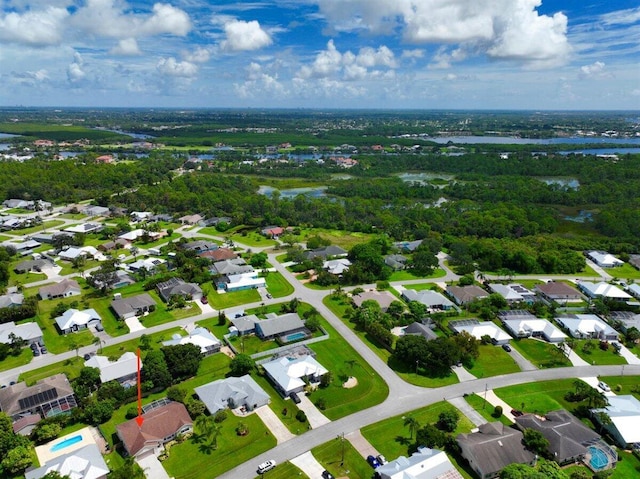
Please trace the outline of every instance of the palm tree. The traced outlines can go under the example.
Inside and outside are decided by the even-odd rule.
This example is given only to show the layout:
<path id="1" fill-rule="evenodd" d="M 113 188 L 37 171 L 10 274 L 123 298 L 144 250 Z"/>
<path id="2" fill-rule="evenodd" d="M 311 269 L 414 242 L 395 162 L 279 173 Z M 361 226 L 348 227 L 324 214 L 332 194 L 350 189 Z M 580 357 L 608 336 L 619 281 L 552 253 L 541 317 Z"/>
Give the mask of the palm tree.
<path id="1" fill-rule="evenodd" d="M 418 420 L 414 417 L 411 415 L 407 415 L 404 419 L 404 426 L 408 426 L 410 433 L 410 440 L 416 432 L 420 429 L 420 424 Z"/>

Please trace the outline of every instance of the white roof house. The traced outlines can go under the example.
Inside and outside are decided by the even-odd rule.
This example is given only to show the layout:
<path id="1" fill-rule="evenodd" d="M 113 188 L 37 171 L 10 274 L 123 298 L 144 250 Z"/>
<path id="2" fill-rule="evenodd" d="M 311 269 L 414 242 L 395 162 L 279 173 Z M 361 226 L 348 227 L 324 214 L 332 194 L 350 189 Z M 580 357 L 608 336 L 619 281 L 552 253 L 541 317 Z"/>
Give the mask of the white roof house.
<path id="1" fill-rule="evenodd" d="M 613 341 L 618 340 L 618 332 L 596 315 L 592 314 L 576 314 L 569 317 L 558 317 L 554 319 L 568 330 L 572 337 L 577 338 L 588 338 Z"/>
<path id="2" fill-rule="evenodd" d="M 633 298 L 628 294 L 616 286 L 605 282 L 601 282 L 595 283 L 587 281 L 580 281 L 578 284 L 579 289 L 583 291 L 587 295 L 592 298 L 604 298 L 622 300 L 627 300 Z"/>
<path id="3" fill-rule="evenodd" d="M 92 258 L 102 261 L 106 259 L 103 254 L 98 251 L 95 247 L 91 246 L 86 246 L 81 248 L 71 247 L 62 251 L 58 255 L 60 259 L 64 260 L 71 261 L 81 256 Z"/>
<path id="4" fill-rule="evenodd" d="M 602 251 L 588 251 L 587 256 L 599 266 L 605 268 L 610 268 L 624 265 L 624 262 L 610 254 L 606 252 Z"/>
<path id="5" fill-rule="evenodd" d="M 41 340 L 43 335 L 42 330 L 36 322 L 30 322 L 17 325 L 12 321 L 0 325 L 0 343 L 10 344 L 11 340 L 8 336 L 12 333 L 30 343 Z"/>
<path id="6" fill-rule="evenodd" d="M 45 463 L 42 467 L 25 472 L 25 479 L 38 479 L 45 475 L 51 471 L 56 471 L 62 476 L 67 476 L 73 479 L 99 479 L 106 478 L 110 471 L 102 456 L 98 447 L 96 444 L 90 444 L 67 454 L 56 457 Z"/>
<path id="7" fill-rule="evenodd" d="M 634 444 L 640 444 L 640 401 L 632 395 L 613 395 L 607 397 L 609 404 L 606 408 L 599 409 L 595 409 L 594 412 L 604 412 L 609 416 L 611 423 L 604 426 L 613 436 L 618 444 L 624 448 Z"/>
<path id="8" fill-rule="evenodd" d="M 202 353 L 206 355 L 219 351 L 221 347 L 221 342 L 208 330 L 205 328 L 199 327 L 192 330 L 189 335 L 183 337 L 178 334 L 174 334 L 171 340 L 164 341 L 163 345 L 168 346 L 190 344 L 200 347 Z"/>
<path id="9" fill-rule="evenodd" d="M 80 311 L 76 309 L 70 309 L 66 311 L 60 316 L 54 319 L 55 320 L 60 331 L 64 333 L 87 328 L 90 322 L 97 322 L 101 321 L 101 317 L 93 308 Z"/>
<path id="10" fill-rule="evenodd" d="M 501 321 L 511 335 L 517 338 L 530 337 L 543 337 L 546 341 L 555 343 L 564 341 L 568 336 L 546 319 L 534 318 L 528 318 L 526 319 L 509 319 Z"/>
<path id="11" fill-rule="evenodd" d="M 305 377 L 310 382 L 316 382 L 329 371 L 312 357 L 308 355 L 291 360 L 287 357 L 285 357 L 261 364 L 278 390 L 285 396 L 295 392 L 299 392 L 303 390 L 305 385 Z"/>
<path id="12" fill-rule="evenodd" d="M 479 340 L 484 336 L 489 336 L 494 344 L 498 344 L 499 345 L 508 343 L 511 338 L 511 336 L 497 326 L 497 325 L 490 321 L 480 322 L 476 320 L 462 320 L 458 321 L 453 321 L 448 324 L 458 334 L 464 331 Z"/>
<path id="13" fill-rule="evenodd" d="M 325 261 L 323 264 L 323 268 L 330 273 L 336 275 L 340 275 L 349 269 L 352 263 L 348 259 L 344 258 L 339 258 L 333 260 Z"/>
<path id="14" fill-rule="evenodd" d="M 488 285 L 492 292 L 496 293 L 502 296 L 509 304 L 519 302 L 530 302 L 535 300 L 535 293 L 529 290 L 520 284 L 516 283 L 505 285 L 497 283 L 492 283 Z"/>
<path id="15" fill-rule="evenodd" d="M 444 451 L 423 447 L 419 447 L 417 452 L 413 453 L 410 457 L 400 456 L 395 460 L 381 466 L 376 469 L 376 473 L 383 479 L 435 479 L 439 478 L 454 479 L 462 479 L 462 477 L 450 460 Z"/>
<path id="16" fill-rule="evenodd" d="M 427 307 L 433 309 L 440 309 L 447 310 L 454 307 L 454 303 L 439 292 L 431 290 L 422 290 L 418 291 L 411 289 L 406 289 L 402 292 L 402 296 L 408 301 L 416 301 L 421 303 Z"/>
<path id="17" fill-rule="evenodd" d="M 224 379 L 217 380 L 195 388 L 195 392 L 200 400 L 203 401 L 209 412 L 212 415 L 219 411 L 228 407 L 234 409 L 243 406 L 249 411 L 267 404 L 270 402 L 270 397 L 256 382 L 249 374 L 241 377 L 231 377 Z"/>
<path id="18" fill-rule="evenodd" d="M 254 289 L 266 287 L 266 279 L 263 277 L 258 277 L 256 271 L 227 276 L 228 282 L 225 283 L 225 287 L 227 291 L 237 291 L 247 289 Z"/>
<path id="19" fill-rule="evenodd" d="M 137 368 L 138 360 L 137 355 L 132 352 L 125 352 L 117 361 L 110 361 L 108 357 L 97 355 L 93 356 L 84 363 L 85 367 L 90 367 L 99 369 L 101 382 L 105 383 L 112 380 L 116 380 L 120 382 L 124 379 L 128 379 L 137 375 Z M 142 361 L 140 365 L 142 370 Z"/>
<path id="20" fill-rule="evenodd" d="M 639 299 L 640 299 L 640 287 L 637 283 L 633 283 L 633 284 L 627 286 L 627 290 L 630 294 Z"/>

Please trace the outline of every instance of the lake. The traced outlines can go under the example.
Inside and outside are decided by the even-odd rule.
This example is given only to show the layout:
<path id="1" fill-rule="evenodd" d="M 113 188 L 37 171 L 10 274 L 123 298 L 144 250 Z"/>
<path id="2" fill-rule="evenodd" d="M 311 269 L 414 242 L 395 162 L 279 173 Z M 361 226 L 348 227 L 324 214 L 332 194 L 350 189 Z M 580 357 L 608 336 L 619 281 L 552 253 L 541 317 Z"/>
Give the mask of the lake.
<path id="1" fill-rule="evenodd" d="M 640 137 L 626 138 L 596 137 L 578 137 L 564 138 L 536 139 L 509 137 L 487 136 L 448 136 L 444 137 L 425 137 L 424 140 L 431 141 L 441 144 L 445 144 L 449 142 L 463 144 L 537 144 L 544 145 L 567 144 L 596 144 L 600 143 L 613 144 L 625 144 L 640 145 Z"/>
<path id="2" fill-rule="evenodd" d="M 433 180 L 438 179 L 449 181 L 453 180 L 455 176 L 442 173 L 435 173 L 423 172 L 421 173 L 404 173 L 397 175 L 400 179 L 406 182 L 415 182 L 421 184 L 430 184 Z"/>
<path id="3" fill-rule="evenodd" d="M 567 151 L 560 151 L 561 154 L 566 155 L 573 154 L 596 155 L 602 155 L 625 154 L 636 154 L 640 153 L 640 148 L 626 148 L 622 147 L 620 148 L 602 148 L 590 149 Z"/>
<path id="4" fill-rule="evenodd" d="M 327 186 L 285 189 L 281 190 L 265 185 L 261 185 L 257 193 L 270 197 L 271 197 L 275 191 L 279 192 L 281 198 L 293 198 L 299 195 L 302 195 L 314 198 L 326 197 L 325 189 L 326 191 Z"/>

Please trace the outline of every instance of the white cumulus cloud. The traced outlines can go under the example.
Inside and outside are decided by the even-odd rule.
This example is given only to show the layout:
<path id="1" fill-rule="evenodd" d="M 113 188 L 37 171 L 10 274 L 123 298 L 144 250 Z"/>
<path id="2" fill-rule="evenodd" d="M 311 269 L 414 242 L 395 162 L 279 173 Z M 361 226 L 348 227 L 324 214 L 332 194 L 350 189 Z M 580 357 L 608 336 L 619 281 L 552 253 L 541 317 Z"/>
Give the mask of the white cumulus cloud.
<path id="1" fill-rule="evenodd" d="M 61 42 L 64 31 L 64 22 L 69 15 L 66 9 L 57 7 L 50 6 L 42 10 L 27 11 L 23 13 L 11 12 L 4 14 L 0 13 L 0 41 L 23 44 L 34 46 L 56 45 Z"/>
<path id="2" fill-rule="evenodd" d="M 179 61 L 172 57 L 160 59 L 157 65 L 157 70 L 161 73 L 168 76 L 175 77 L 191 78 L 198 74 L 198 66 L 188 61 Z"/>
<path id="3" fill-rule="evenodd" d="M 84 61 L 81 55 L 76 51 L 74 55 L 74 60 L 67 68 L 67 77 L 70 83 L 77 83 L 81 81 L 86 77 L 86 73 L 83 69 Z"/>
<path id="4" fill-rule="evenodd" d="M 602 73 L 605 67 L 605 63 L 603 62 L 597 61 L 590 65 L 586 65 L 582 66 L 580 70 L 583 75 L 588 76 L 596 75 Z"/>
<path id="5" fill-rule="evenodd" d="M 110 52 L 115 55 L 130 56 L 135 56 L 141 54 L 138 44 L 135 38 L 127 38 L 119 41 L 117 46 L 113 48 Z"/>
<path id="6" fill-rule="evenodd" d="M 230 20 L 224 26 L 226 39 L 221 42 L 221 48 L 225 51 L 248 51 L 257 50 L 272 44 L 272 40 L 269 34 L 260 26 L 259 22 L 254 20 L 249 22 L 238 20 Z"/>

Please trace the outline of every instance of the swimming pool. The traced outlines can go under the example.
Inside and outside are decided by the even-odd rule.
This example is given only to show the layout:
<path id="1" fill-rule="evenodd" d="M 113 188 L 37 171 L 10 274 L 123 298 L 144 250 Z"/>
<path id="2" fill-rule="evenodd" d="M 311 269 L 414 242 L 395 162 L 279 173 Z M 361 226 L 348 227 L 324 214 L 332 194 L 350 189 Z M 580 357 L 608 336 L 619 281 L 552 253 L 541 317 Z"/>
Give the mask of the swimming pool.
<path id="1" fill-rule="evenodd" d="M 299 340 L 303 339 L 307 337 L 307 334 L 303 332 L 295 332 L 297 333 L 293 333 L 283 337 L 285 342 L 290 342 Z"/>
<path id="2" fill-rule="evenodd" d="M 597 471 L 597 470 L 601 470 L 605 468 L 608 464 L 609 460 L 605 452 L 598 448 L 594 446 L 590 446 L 588 449 L 591 454 L 590 464 L 593 469 Z"/>
<path id="3" fill-rule="evenodd" d="M 51 452 L 56 452 L 63 449 L 82 441 L 83 439 L 82 435 L 75 435 L 64 440 L 52 446 L 50 449 Z"/>

